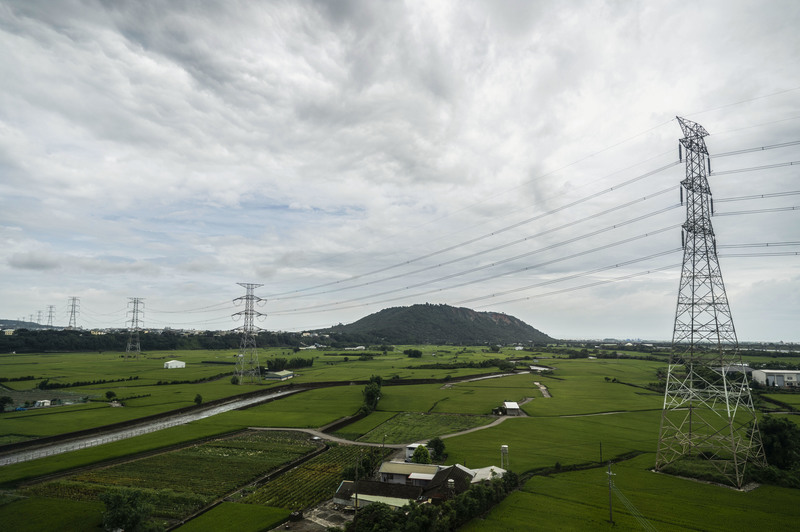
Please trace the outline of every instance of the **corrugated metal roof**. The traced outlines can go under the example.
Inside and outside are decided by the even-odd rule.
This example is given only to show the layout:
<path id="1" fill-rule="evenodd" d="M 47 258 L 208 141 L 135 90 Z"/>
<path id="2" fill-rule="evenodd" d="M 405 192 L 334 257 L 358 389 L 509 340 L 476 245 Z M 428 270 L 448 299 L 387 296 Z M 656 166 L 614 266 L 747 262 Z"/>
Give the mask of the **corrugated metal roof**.
<path id="1" fill-rule="evenodd" d="M 379 473 L 399 474 L 409 475 L 413 473 L 428 473 L 435 474 L 439 469 L 438 465 L 428 464 L 421 464 L 402 462 L 383 462 L 379 470 Z"/>

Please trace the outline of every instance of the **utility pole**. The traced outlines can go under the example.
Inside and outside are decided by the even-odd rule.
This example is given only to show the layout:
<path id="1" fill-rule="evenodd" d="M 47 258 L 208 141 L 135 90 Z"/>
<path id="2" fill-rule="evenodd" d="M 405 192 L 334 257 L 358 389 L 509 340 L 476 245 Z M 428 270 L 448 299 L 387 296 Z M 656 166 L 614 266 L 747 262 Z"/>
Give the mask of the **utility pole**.
<path id="1" fill-rule="evenodd" d="M 128 305 L 132 308 L 128 312 L 131 316 L 131 320 L 129 330 L 129 338 L 126 349 L 125 360 L 129 357 L 134 357 L 138 359 L 141 352 L 139 333 L 141 329 L 141 320 L 140 315 L 143 316 L 144 298 L 130 297 Z"/>
<path id="2" fill-rule="evenodd" d="M 612 494 L 614 486 L 613 483 L 613 477 L 615 474 L 611 472 L 611 466 L 612 464 L 609 460 L 608 465 L 608 473 L 607 471 L 608 479 L 608 488 L 609 510 L 609 522 L 614 525 L 613 516 L 613 501 Z"/>
<path id="3" fill-rule="evenodd" d="M 686 191 L 686 220 L 682 227 L 683 261 L 674 326 L 671 357 L 668 369 L 655 469 L 660 470 L 672 463 L 686 458 L 699 459 L 714 465 L 721 475 L 738 488 L 742 488 L 746 464 L 765 464 L 764 453 L 746 374 L 742 369 L 742 362 L 716 249 L 716 238 L 711 222 L 713 203 L 706 170 L 710 165 L 708 152 L 704 139 L 709 133 L 697 123 L 678 117 L 684 136 L 680 141 L 686 155 L 685 178 L 681 183 L 681 198 Z"/>
<path id="4" fill-rule="evenodd" d="M 245 377 L 249 377 L 251 382 L 260 382 L 261 377 L 256 340 L 256 333 L 258 329 L 254 322 L 256 317 L 266 316 L 254 309 L 256 304 L 265 304 L 265 300 L 254 295 L 254 289 L 263 286 L 262 284 L 246 283 L 236 283 L 246 289 L 246 296 L 234 299 L 234 304 L 241 305 L 243 301 L 245 309 L 233 314 L 234 319 L 243 319 L 243 325 L 238 328 L 242 333 L 242 338 L 240 346 L 240 351 L 237 357 L 235 371 L 240 385 L 244 383 Z"/>

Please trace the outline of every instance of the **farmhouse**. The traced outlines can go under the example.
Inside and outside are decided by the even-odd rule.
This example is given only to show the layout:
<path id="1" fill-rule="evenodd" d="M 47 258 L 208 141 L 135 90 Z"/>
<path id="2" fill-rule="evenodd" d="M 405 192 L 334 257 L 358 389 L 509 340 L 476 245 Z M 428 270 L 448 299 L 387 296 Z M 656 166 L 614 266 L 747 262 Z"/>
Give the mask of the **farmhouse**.
<path id="1" fill-rule="evenodd" d="M 268 372 L 264 373 L 264 378 L 268 380 L 275 380 L 282 381 L 290 379 L 294 377 L 294 372 L 287 370 L 282 370 L 284 371 Z"/>
<path id="2" fill-rule="evenodd" d="M 44 407 L 51 406 L 51 401 L 49 400 L 37 400 L 34 406 L 37 407 Z"/>
<path id="3" fill-rule="evenodd" d="M 170 360 L 164 363 L 164 369 L 172 369 L 185 368 L 186 365 L 185 362 L 176 360 Z"/>
<path id="4" fill-rule="evenodd" d="M 432 479 L 439 470 L 439 466 L 432 464 L 421 464 L 393 461 L 382 463 L 379 469 L 379 475 L 381 482 L 389 483 L 404 484 L 423 486 Z"/>
<path id="5" fill-rule="evenodd" d="M 800 386 L 800 370 L 771 370 L 766 369 L 762 370 L 753 370 L 752 373 L 753 380 L 760 385 L 779 387 L 795 387 Z"/>
<path id="6" fill-rule="evenodd" d="M 468 488 L 471 483 L 477 483 L 503 477 L 507 473 L 504 469 L 494 466 L 489 466 L 477 469 L 471 469 L 459 464 L 448 466 L 429 464 L 418 464 L 406 462 L 391 461 L 381 463 L 378 473 L 381 483 L 402 484 L 424 488 L 425 497 L 434 497 L 448 485 L 448 480 L 454 480 L 456 492 L 459 493 Z"/>
<path id="7" fill-rule="evenodd" d="M 459 464 L 456 464 L 452 466 L 441 468 L 430 482 L 425 486 L 423 494 L 425 498 L 436 500 L 443 500 L 464 492 L 469 489 L 475 475 L 474 471 Z"/>

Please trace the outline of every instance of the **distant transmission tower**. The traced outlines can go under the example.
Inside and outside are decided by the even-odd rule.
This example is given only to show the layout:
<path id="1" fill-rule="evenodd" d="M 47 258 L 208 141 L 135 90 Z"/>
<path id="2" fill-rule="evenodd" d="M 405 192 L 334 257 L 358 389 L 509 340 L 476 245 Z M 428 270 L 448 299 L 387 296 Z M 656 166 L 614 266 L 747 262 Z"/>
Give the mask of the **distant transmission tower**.
<path id="1" fill-rule="evenodd" d="M 144 302 L 143 298 L 130 297 L 128 306 L 132 309 L 127 311 L 131 316 L 129 331 L 129 339 L 127 345 L 125 358 L 134 357 L 138 359 L 141 352 L 139 335 L 141 328 L 141 323 L 144 311 L 143 312 Z"/>
<path id="2" fill-rule="evenodd" d="M 43 315 L 43 311 L 42 310 L 38 310 L 37 312 L 37 316 L 36 323 L 40 325 L 42 324 Z"/>
<path id="3" fill-rule="evenodd" d="M 258 353 L 256 343 L 256 334 L 257 328 L 254 321 L 256 317 L 265 315 L 255 310 L 255 304 L 266 301 L 254 295 L 254 289 L 263 286 L 262 284 L 244 283 L 236 283 L 246 289 L 246 296 L 234 299 L 234 303 L 239 304 L 244 301 L 245 306 L 244 310 L 233 314 L 234 319 L 243 318 L 243 325 L 237 329 L 242 331 L 242 337 L 240 349 L 236 362 L 235 372 L 238 379 L 238 383 L 242 384 L 246 378 L 251 382 L 260 382 L 261 373 L 258 360 Z"/>
<path id="4" fill-rule="evenodd" d="M 677 117 L 685 138 L 679 140 L 686 152 L 686 178 L 680 183 L 686 192 L 686 220 L 683 226 L 684 253 L 673 336 L 671 358 L 668 371 L 656 461 L 657 471 L 679 460 L 695 461 L 711 464 L 735 486 L 741 488 L 747 463 L 764 465 L 764 454 L 746 374 L 743 369 L 735 331 L 716 251 L 716 242 L 711 222 L 713 203 L 706 173 L 708 154 L 704 139 L 709 133 L 697 123 Z"/>
<path id="5" fill-rule="evenodd" d="M 54 316 L 55 312 L 55 305 L 48 305 L 48 311 L 47 326 L 49 327 L 53 327 Z"/>
<path id="6" fill-rule="evenodd" d="M 68 329 L 72 330 L 77 328 L 77 316 L 79 312 L 79 298 L 73 296 L 68 298 L 69 319 L 68 322 Z"/>

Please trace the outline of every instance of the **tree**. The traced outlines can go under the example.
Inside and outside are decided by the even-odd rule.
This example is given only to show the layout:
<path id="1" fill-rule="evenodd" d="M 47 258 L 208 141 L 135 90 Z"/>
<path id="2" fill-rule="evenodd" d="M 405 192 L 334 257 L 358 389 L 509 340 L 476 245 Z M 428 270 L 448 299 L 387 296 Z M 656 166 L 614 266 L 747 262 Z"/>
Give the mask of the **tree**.
<path id="1" fill-rule="evenodd" d="M 443 459 L 445 455 L 445 445 L 442 439 L 438 436 L 428 441 L 427 446 L 430 451 L 431 459 L 437 461 L 439 461 Z"/>
<path id="2" fill-rule="evenodd" d="M 427 464 L 431 464 L 431 458 L 428 449 L 424 445 L 420 445 L 416 447 L 416 448 L 411 458 L 412 463 Z"/>
<path id="3" fill-rule="evenodd" d="M 114 399 L 116 397 L 116 393 L 114 391 L 110 390 L 105 393 L 106 399 L 110 401 Z"/>
<path id="4" fill-rule="evenodd" d="M 364 399 L 364 405 L 367 410 L 370 411 L 374 410 L 377 406 L 378 402 L 380 398 L 380 393 L 381 389 L 380 385 L 374 382 L 370 382 L 370 383 L 366 385 L 363 391 Z"/>
<path id="5" fill-rule="evenodd" d="M 404 517 L 395 512 L 388 505 L 379 502 L 375 502 L 360 510 L 354 520 L 346 525 L 346 532 L 370 532 L 396 530 L 399 528 Z"/>
<path id="6" fill-rule="evenodd" d="M 13 399 L 9 396 L 3 396 L 1 397 L 0 398 L 0 412 L 2 412 L 5 410 L 6 406 L 13 406 Z"/>
<path id="7" fill-rule="evenodd" d="M 195 397 L 194 400 L 195 404 L 199 406 L 200 405 L 202 404 L 203 400 L 202 396 L 198 393 Z"/>
<path id="8" fill-rule="evenodd" d="M 108 530 L 122 529 L 126 532 L 153 530 L 153 527 L 149 526 L 147 521 L 152 513 L 153 507 L 148 498 L 143 492 L 131 489 L 122 489 L 101 494 L 100 499 L 106 505 L 106 510 L 103 514 L 103 525 Z"/>
<path id="9" fill-rule="evenodd" d="M 777 418 L 766 415 L 759 424 L 766 459 L 769 464 L 784 470 L 789 470 L 800 466 L 800 426 L 785 418 Z"/>

